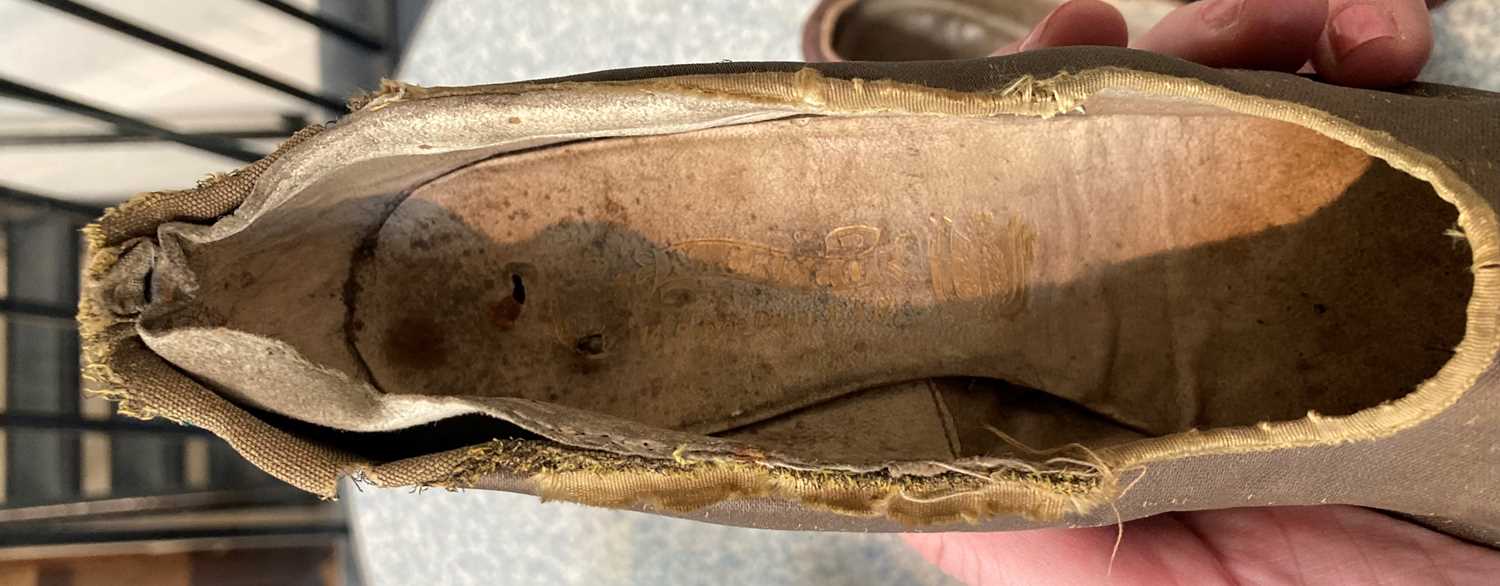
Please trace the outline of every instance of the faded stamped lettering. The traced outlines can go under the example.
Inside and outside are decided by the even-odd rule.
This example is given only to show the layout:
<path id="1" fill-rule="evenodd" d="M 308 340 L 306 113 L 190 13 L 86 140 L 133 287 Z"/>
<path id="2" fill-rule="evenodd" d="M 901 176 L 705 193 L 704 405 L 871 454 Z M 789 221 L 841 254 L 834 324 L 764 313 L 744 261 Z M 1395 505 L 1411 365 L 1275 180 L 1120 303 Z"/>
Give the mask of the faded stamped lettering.
<path id="1" fill-rule="evenodd" d="M 655 299 L 667 307 L 682 307 L 716 289 L 715 283 L 730 281 L 807 291 L 824 291 L 868 300 L 883 305 L 919 302 L 918 292 L 926 288 L 935 302 L 989 300 L 1006 314 L 1013 314 L 1024 306 L 1026 281 L 1034 254 L 1035 239 L 1031 230 L 1016 217 L 1001 225 L 988 214 L 980 214 L 963 224 L 945 216 L 933 216 L 921 232 L 887 230 L 864 224 L 839 227 L 827 232 L 819 242 L 782 248 L 761 243 L 721 238 L 688 240 L 655 250 L 636 260 L 642 266 L 635 279 L 650 288 Z"/>
<path id="2" fill-rule="evenodd" d="M 933 292 L 939 301 L 952 301 L 990 299 L 998 309 L 1008 315 L 1016 313 L 1024 307 L 1027 281 L 1035 253 L 1035 233 L 1017 218 L 1012 217 L 1005 225 L 999 225 L 991 214 L 978 214 L 966 229 L 947 216 L 930 218 L 930 235 L 928 256 Z"/>

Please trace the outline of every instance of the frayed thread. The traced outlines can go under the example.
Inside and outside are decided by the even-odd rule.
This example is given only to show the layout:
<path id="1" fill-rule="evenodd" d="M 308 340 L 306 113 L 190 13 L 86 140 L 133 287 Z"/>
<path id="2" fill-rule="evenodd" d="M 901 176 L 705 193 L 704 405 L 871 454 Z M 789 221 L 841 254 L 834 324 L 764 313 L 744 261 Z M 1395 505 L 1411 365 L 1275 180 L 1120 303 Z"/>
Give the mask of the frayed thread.
<path id="1" fill-rule="evenodd" d="M 1041 456 L 1073 450 L 1081 452 L 1088 460 L 1080 460 L 1068 457 L 1051 457 L 1047 462 L 1069 463 L 1092 468 L 1109 477 L 1112 485 L 1119 473 L 1111 470 L 1097 453 L 1080 443 L 1072 443 L 1052 449 L 1041 450 L 1030 447 L 992 426 L 986 425 L 985 428 L 1007 445 L 1030 455 Z M 1115 518 L 1116 533 L 1106 570 L 1106 576 L 1110 576 L 1124 538 L 1125 528 L 1123 516 L 1116 503 L 1132 490 L 1145 476 L 1147 471 L 1144 467 L 1140 467 L 1141 472 L 1116 494 L 1110 496 L 1107 502 Z M 1309 418 L 1317 415 L 1310 411 Z"/>
<path id="2" fill-rule="evenodd" d="M 657 459 L 570 448 L 524 440 L 497 440 L 465 449 L 446 474 L 422 485 L 449 490 L 462 490 L 496 474 L 527 478 L 543 500 L 560 500 L 607 507 L 646 507 L 659 510 L 692 511 L 724 501 L 752 498 L 769 498 L 797 503 L 805 507 L 854 516 L 883 516 L 913 526 L 959 521 L 974 523 L 999 515 L 1017 515 L 1036 520 L 1054 520 L 1069 514 L 1085 514 L 1112 493 L 1108 474 L 1101 474 L 1098 465 L 1078 458 L 1054 457 L 1052 471 L 1035 466 L 987 468 L 930 461 L 944 472 L 928 475 L 895 474 L 887 471 L 856 473 L 809 468 L 793 469 L 761 462 L 732 459 Z"/>
<path id="3" fill-rule="evenodd" d="M 410 88 L 416 88 L 416 86 L 395 80 L 382 78 L 376 90 L 355 95 L 348 99 L 346 105 L 350 112 L 365 111 L 377 111 L 406 98 Z"/>

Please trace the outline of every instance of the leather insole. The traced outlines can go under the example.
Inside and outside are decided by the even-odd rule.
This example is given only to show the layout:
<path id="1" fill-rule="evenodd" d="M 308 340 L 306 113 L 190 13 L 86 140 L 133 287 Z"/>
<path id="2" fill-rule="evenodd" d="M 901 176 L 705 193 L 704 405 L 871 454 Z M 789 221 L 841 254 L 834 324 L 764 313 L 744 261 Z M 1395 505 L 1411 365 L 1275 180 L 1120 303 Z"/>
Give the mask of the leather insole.
<path id="1" fill-rule="evenodd" d="M 748 425 L 883 384 L 951 374 L 999 379 L 1034 388 L 1145 434 L 1300 417 L 1310 409 L 1343 414 L 1402 395 L 1439 368 L 1461 336 L 1468 288 L 1467 253 L 1443 235 L 1457 214 L 1425 184 L 1351 148 L 1294 125 L 1231 114 L 1124 113 L 1051 119 L 902 117 L 800 118 L 673 135 L 593 141 L 501 157 L 457 170 L 418 189 L 393 211 L 355 271 L 354 343 L 384 393 L 514 396 L 580 407 L 658 426 L 712 433 Z"/>

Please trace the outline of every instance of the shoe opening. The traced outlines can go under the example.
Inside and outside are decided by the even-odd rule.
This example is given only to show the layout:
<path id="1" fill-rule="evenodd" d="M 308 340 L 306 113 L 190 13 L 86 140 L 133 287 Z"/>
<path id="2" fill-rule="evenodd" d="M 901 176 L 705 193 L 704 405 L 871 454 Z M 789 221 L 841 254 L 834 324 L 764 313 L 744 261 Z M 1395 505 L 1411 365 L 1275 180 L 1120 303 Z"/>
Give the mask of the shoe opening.
<path id="1" fill-rule="evenodd" d="M 1472 275 L 1466 242 L 1452 236 L 1458 212 L 1427 184 L 1355 148 L 1294 124 L 1184 103 L 1117 98 L 1090 101 L 1087 113 L 1052 118 L 907 116 L 801 117 L 670 134 L 577 142 L 454 162 L 415 185 L 369 197 L 341 197 L 340 185 L 368 185 L 370 169 L 346 169 L 226 239 L 184 246 L 179 270 L 192 273 L 193 294 L 171 295 L 174 281 L 158 278 L 153 288 L 179 304 L 146 314 L 142 327 L 151 349 L 229 398 L 299 426 L 379 462 L 501 437 L 546 437 L 582 414 L 656 430 L 722 438 L 813 461 L 856 464 L 998 455 L 1077 444 L 1097 449 L 1184 432 L 1359 412 L 1405 396 L 1444 366 L 1463 337 Z M 504 403 L 545 407 L 563 422 L 484 426 L 478 411 Z M 421 163 L 379 161 L 389 174 Z M 365 442 L 368 433 L 423 441 Z"/>

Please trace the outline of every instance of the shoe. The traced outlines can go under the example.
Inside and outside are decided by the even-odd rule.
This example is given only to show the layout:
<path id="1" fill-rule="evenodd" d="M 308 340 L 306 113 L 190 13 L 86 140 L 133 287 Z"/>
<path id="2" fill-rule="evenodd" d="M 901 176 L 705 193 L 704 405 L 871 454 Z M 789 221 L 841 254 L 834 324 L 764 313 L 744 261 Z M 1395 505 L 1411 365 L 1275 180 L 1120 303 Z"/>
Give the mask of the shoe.
<path id="1" fill-rule="evenodd" d="M 803 55 L 808 62 L 949 60 L 987 57 L 1006 46 L 1022 39 L 1054 9 L 1066 0 L 821 0 L 803 26 Z M 1105 0 L 1120 10 L 1132 35 L 1143 33 L 1168 12 L 1182 5 L 1179 0 Z"/>
<path id="2" fill-rule="evenodd" d="M 90 374 L 127 413 L 168 418 L 212 430 L 273 476 L 328 497 L 344 475 L 380 486 L 474 487 L 756 527 L 861 531 L 1010 529 L 1108 524 L 1170 511 L 1265 505 L 1348 503 L 1391 511 L 1485 544 L 1500 545 L 1500 386 L 1494 381 L 1500 280 L 1495 200 L 1500 196 L 1500 94 L 1419 84 L 1398 93 L 1345 89 L 1286 74 L 1217 70 L 1126 49 L 1071 48 L 960 63 L 712 64 L 626 70 L 526 83 L 441 89 L 391 83 L 336 123 L 304 130 L 262 161 L 188 190 L 141 194 L 87 229 L 91 259 L 80 313 Z"/>

